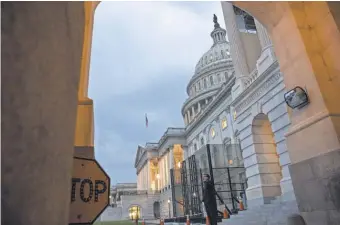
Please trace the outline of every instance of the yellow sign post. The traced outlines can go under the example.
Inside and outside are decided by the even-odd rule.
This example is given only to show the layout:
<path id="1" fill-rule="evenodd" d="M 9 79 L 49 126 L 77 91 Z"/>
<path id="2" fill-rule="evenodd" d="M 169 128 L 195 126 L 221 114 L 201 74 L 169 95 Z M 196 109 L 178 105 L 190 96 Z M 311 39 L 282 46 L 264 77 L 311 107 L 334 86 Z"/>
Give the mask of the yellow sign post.
<path id="1" fill-rule="evenodd" d="M 110 178 L 95 159 L 89 159 L 74 157 L 74 161 L 72 181 L 71 192 L 71 203 L 70 210 L 69 225 L 93 224 L 95 221 L 106 208 L 110 203 Z"/>

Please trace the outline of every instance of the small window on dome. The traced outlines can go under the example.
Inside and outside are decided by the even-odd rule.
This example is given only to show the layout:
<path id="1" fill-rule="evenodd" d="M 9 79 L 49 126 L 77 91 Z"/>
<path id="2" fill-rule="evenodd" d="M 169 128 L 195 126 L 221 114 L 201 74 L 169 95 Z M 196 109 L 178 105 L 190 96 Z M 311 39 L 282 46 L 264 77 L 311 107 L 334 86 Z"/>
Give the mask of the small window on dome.
<path id="1" fill-rule="evenodd" d="M 229 57 L 230 53 L 227 49 L 227 54 Z"/>
<path id="2" fill-rule="evenodd" d="M 198 82 L 199 88 L 200 91 L 201 89 L 201 82 Z"/>
<path id="3" fill-rule="evenodd" d="M 213 61 L 213 55 L 210 55 L 210 61 Z"/>
<path id="4" fill-rule="evenodd" d="M 207 61 L 207 56 L 205 56 L 205 64 L 209 63 Z"/>
<path id="5" fill-rule="evenodd" d="M 221 82 L 221 78 L 220 74 L 217 74 L 217 79 L 219 84 Z"/>
<path id="6" fill-rule="evenodd" d="M 212 86 L 214 83 L 213 78 L 214 77 L 210 76 L 210 85 Z"/>
<path id="7" fill-rule="evenodd" d="M 222 49 L 221 52 L 222 58 L 224 58 L 224 51 Z"/>
<path id="8" fill-rule="evenodd" d="M 228 77 L 228 73 L 226 72 L 224 72 L 225 81 L 227 81 Z"/>
<path id="9" fill-rule="evenodd" d="M 207 86 L 207 81 L 204 77 L 203 83 L 204 81 L 204 87 L 206 90 Z"/>

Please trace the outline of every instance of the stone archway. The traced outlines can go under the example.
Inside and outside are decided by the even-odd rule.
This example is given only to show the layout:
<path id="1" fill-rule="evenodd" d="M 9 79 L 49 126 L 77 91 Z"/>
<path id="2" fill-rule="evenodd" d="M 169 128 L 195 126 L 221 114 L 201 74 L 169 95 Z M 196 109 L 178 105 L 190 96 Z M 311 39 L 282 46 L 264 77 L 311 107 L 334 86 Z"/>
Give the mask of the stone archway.
<path id="1" fill-rule="evenodd" d="M 93 15 L 97 2 L 2 2 L 2 132 L 2 157 L 7 159 L 2 161 L 2 191 L 4 223 L 9 225 L 58 224 L 67 224 L 69 205 L 69 194 L 74 146 L 85 147 L 93 151 L 93 104 L 87 95 L 87 83 L 89 72 L 90 51 L 92 32 Z M 338 103 L 340 96 L 338 53 L 340 49 L 339 19 L 340 2 L 233 2 L 239 7 L 247 11 L 261 22 L 269 31 L 284 78 L 285 85 L 288 89 L 297 85 L 306 86 L 312 102 L 305 108 L 291 113 L 291 125 L 287 135 L 287 146 L 292 163 L 291 176 L 301 212 L 305 215 L 310 224 L 324 225 L 327 220 L 325 216 L 309 221 L 314 212 L 310 212 L 309 208 L 317 208 L 320 214 L 327 215 L 329 209 L 320 205 L 338 205 L 335 198 L 324 198 L 323 189 L 316 185 L 318 179 L 328 180 L 327 187 L 335 187 L 334 182 L 339 173 L 302 174 L 298 171 L 308 171 L 311 166 L 320 170 L 326 168 L 336 171 L 336 165 L 332 163 L 340 148 L 339 138 L 340 132 L 340 107 Z M 310 193 L 303 191 L 313 186 L 317 192 Z M 31 198 L 26 198 L 24 194 L 29 194 Z M 22 192 L 21 187 L 25 187 L 26 191 Z M 309 141 L 300 141 L 307 137 Z"/>
<path id="2" fill-rule="evenodd" d="M 154 218 L 158 219 L 159 217 L 160 219 L 160 203 L 161 202 L 157 201 L 153 203 L 153 210 Z"/>
<path id="3" fill-rule="evenodd" d="M 262 113 L 260 113 L 254 117 L 252 125 L 252 146 L 251 146 L 253 154 L 251 154 L 253 165 L 247 165 L 248 184 L 249 186 L 247 190 L 248 205 L 268 204 L 276 197 L 281 196 L 281 192 L 280 181 L 282 178 L 281 168 L 279 162 L 274 136 L 268 116 Z M 260 185 L 253 186 L 252 184 L 258 183 L 260 181 Z"/>
<path id="4" fill-rule="evenodd" d="M 142 218 L 142 208 L 138 205 L 131 205 L 128 209 L 129 214 L 127 215 L 129 215 L 129 219 L 134 220 L 138 219 L 138 220 Z"/>

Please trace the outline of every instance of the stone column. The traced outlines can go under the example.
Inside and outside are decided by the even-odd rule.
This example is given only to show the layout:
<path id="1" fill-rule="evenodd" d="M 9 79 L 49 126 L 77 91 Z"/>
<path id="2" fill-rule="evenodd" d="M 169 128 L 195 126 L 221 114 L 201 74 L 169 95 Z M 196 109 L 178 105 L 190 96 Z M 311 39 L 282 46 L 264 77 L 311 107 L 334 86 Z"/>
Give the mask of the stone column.
<path id="1" fill-rule="evenodd" d="M 199 101 L 198 103 L 198 112 L 199 114 L 201 110 L 201 106 Z"/>
<path id="2" fill-rule="evenodd" d="M 183 156 L 184 160 L 186 160 L 188 156 L 188 146 L 184 145 L 182 145 L 183 152 Z"/>
<path id="3" fill-rule="evenodd" d="M 276 61 L 276 57 L 274 52 L 274 48 L 271 41 L 270 37 L 266 29 L 260 22 L 255 19 L 255 23 L 259 40 L 261 45 L 262 51 L 256 65 L 257 66 L 258 74 L 261 75 L 272 63 Z"/>
<path id="4" fill-rule="evenodd" d="M 166 176 L 165 185 L 166 187 L 168 184 L 168 178 L 169 164 L 169 156 L 168 158 L 169 153 L 168 151 L 166 152 L 164 158 L 165 156 L 165 171 L 164 175 Z"/>
<path id="5" fill-rule="evenodd" d="M 255 23 L 258 37 L 261 45 L 262 49 L 264 49 L 269 46 L 273 44 L 272 43 L 266 29 L 259 21 L 255 19 Z"/>
<path id="6" fill-rule="evenodd" d="M 84 28 L 84 2 L 2 2 L 1 28 L 2 34 L 2 146 L 2 157 L 6 160 L 2 160 L 2 223 L 8 225 L 31 225 L 44 224 L 63 225 L 68 224 L 69 214 L 71 181 L 73 161 L 73 148 L 74 144 L 79 80 Z"/>
<path id="7" fill-rule="evenodd" d="M 174 168 L 174 155 L 173 150 L 174 146 L 172 145 L 170 146 L 169 147 L 169 157 L 170 155 L 169 159 L 169 163 L 170 165 L 169 166 L 169 170 L 173 168 Z"/>
<path id="8" fill-rule="evenodd" d="M 192 117 L 191 120 L 193 120 L 195 116 L 195 112 L 194 107 L 193 105 L 191 109 L 192 113 Z"/>
<path id="9" fill-rule="evenodd" d="M 249 72 L 245 55 L 244 47 L 240 37 L 238 28 L 237 27 L 236 17 L 233 9 L 233 5 L 228 2 L 221 2 L 226 26 L 227 34 L 229 40 L 230 46 L 230 50 L 233 63 L 237 80 L 232 90 L 232 95 L 234 100 L 244 89 L 244 76 L 248 76 L 250 72 Z"/>
<path id="10" fill-rule="evenodd" d="M 185 125 L 187 125 L 189 123 L 188 118 L 188 116 L 186 112 L 184 116 Z"/>

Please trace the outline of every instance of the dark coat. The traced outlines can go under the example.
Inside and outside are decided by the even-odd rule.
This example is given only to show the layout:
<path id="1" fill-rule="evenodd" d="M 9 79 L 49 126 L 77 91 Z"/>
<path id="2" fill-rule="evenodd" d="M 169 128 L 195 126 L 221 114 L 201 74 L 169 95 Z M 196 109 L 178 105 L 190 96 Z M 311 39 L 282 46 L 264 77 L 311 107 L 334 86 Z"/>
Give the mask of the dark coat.
<path id="1" fill-rule="evenodd" d="M 206 205 L 209 204 L 216 204 L 216 194 L 217 194 L 214 187 L 213 183 L 210 181 L 204 181 L 203 186 L 203 200 Z"/>

